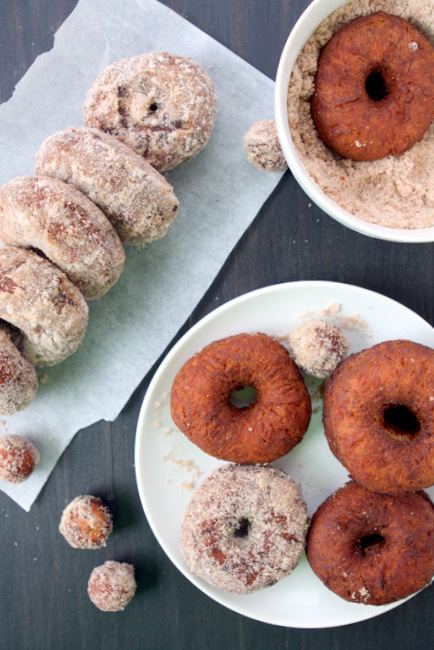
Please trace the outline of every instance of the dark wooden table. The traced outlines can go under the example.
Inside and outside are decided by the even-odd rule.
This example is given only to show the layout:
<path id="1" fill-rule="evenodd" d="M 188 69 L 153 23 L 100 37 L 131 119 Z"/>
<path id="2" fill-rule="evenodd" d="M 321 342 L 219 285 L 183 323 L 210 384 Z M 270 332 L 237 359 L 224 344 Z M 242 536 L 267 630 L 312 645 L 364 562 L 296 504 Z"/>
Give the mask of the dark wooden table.
<path id="1" fill-rule="evenodd" d="M 114 423 L 101 422 L 78 434 L 64 454 L 29 514 L 0 492 L 0 648 L 10 650 L 92 650 L 109 648 L 152 649 L 175 648 L 185 650 L 208 648 L 312 650 L 386 648 L 421 650 L 432 646 L 432 614 L 434 590 L 430 587 L 403 605 L 369 621 L 335 629 L 309 630 L 279 628 L 241 617 L 210 600 L 187 581 L 165 556 L 147 525 L 137 493 L 133 467 L 135 426 L 141 402 L 151 377 L 149 373 Z M 380 292 L 403 303 L 434 325 L 434 244 L 400 245 L 367 238 L 344 228 L 313 206 L 288 171 L 223 267 L 216 280 L 185 325 L 183 331 L 217 306 L 240 294 L 266 285 L 295 280 L 323 279 L 354 284 Z M 218 0 L 164 0 L 166 4 L 273 79 L 282 48 L 290 30 L 309 0 Z M 11 96 L 14 86 L 39 54 L 51 48 L 55 31 L 75 6 L 77 0 L 1 0 L 2 16 L 0 23 L 0 98 L 3 103 Z M 59 516 L 65 505 L 65 495 L 79 495 L 83 485 L 104 497 L 114 512 L 116 530 L 111 541 L 110 552 L 97 558 L 93 553 L 78 553 L 68 547 L 57 531 Z M 110 557 L 134 563 L 138 582 L 137 596 L 122 614 L 103 614 L 91 604 L 86 593 L 87 580 L 92 568 Z"/>

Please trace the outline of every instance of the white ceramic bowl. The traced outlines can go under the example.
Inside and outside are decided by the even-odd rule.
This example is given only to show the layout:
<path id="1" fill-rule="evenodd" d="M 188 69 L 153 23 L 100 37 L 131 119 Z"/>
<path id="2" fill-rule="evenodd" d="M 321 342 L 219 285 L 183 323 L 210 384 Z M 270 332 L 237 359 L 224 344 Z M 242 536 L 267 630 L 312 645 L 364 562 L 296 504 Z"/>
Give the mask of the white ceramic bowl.
<path id="1" fill-rule="evenodd" d="M 291 32 L 286 43 L 281 56 L 276 77 L 275 98 L 275 115 L 277 128 L 281 145 L 289 167 L 293 175 L 307 195 L 327 214 L 349 228 L 365 235 L 380 239 L 397 242 L 413 243 L 430 242 L 434 241 L 434 227 L 413 230 L 389 228 L 367 222 L 349 213 L 326 195 L 308 173 L 301 162 L 291 137 L 287 116 L 287 91 L 291 72 L 299 53 L 308 39 L 316 30 L 322 21 L 336 9 L 345 4 L 349 0 L 313 0 L 300 17 Z"/>

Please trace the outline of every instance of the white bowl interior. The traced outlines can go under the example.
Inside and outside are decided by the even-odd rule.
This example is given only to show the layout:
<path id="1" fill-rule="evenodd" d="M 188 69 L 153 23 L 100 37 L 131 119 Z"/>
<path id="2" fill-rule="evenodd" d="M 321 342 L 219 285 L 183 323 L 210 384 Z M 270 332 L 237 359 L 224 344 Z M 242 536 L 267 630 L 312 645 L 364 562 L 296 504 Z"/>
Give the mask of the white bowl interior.
<path id="1" fill-rule="evenodd" d="M 275 116 L 278 133 L 283 152 L 293 175 L 307 195 L 327 214 L 344 225 L 355 231 L 374 238 L 404 243 L 418 243 L 434 241 L 434 227 L 413 230 L 405 229 L 389 228 L 365 221 L 349 213 L 326 195 L 307 172 L 300 159 L 296 148 L 291 137 L 287 115 L 287 93 L 290 75 L 299 53 L 308 39 L 315 31 L 323 20 L 335 10 L 345 4 L 349 0 L 313 0 L 300 17 L 291 32 L 283 49 L 276 76 L 275 99 Z"/>

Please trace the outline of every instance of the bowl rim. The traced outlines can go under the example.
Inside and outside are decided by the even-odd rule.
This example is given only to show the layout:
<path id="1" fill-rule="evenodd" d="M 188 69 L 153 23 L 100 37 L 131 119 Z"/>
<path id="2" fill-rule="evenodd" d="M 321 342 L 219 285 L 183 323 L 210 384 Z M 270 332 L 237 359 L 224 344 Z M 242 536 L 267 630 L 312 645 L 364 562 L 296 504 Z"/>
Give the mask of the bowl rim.
<path id="1" fill-rule="evenodd" d="M 416 229 L 391 228 L 368 222 L 346 211 L 337 203 L 327 196 L 308 173 L 300 159 L 290 133 L 286 107 L 288 84 L 293 67 L 300 51 L 308 39 L 316 30 L 322 21 L 336 9 L 346 4 L 350 0 L 313 0 L 306 8 L 296 22 L 289 35 L 281 54 L 276 74 L 275 93 L 275 116 L 278 135 L 282 149 L 290 170 L 294 177 L 301 187 L 317 206 L 321 208 L 327 215 L 356 232 L 375 238 L 398 243 L 428 243 L 434 241 L 434 226 Z"/>

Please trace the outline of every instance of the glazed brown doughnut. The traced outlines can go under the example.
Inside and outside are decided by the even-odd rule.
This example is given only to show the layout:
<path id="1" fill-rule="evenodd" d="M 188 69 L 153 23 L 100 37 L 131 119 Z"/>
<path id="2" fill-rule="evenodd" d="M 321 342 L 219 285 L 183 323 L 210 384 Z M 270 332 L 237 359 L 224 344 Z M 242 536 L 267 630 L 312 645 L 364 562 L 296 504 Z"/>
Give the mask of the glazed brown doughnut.
<path id="1" fill-rule="evenodd" d="M 354 480 L 375 491 L 389 493 L 418 490 L 434 485 L 434 349 L 407 340 L 392 340 L 375 345 L 344 360 L 326 383 L 323 401 L 323 415 L 324 431 L 332 452 L 348 470 Z"/>
<path id="2" fill-rule="evenodd" d="M 0 321 L 0 414 L 5 415 L 9 415 L 22 410 L 28 406 L 35 398 L 38 386 L 38 378 L 34 367 L 28 360 L 23 357 L 18 348 L 11 339 L 11 334 L 9 328 L 6 323 Z"/>
<path id="3" fill-rule="evenodd" d="M 105 294 L 117 281 L 124 267 L 125 255 L 122 244 L 113 227 L 99 208 L 76 188 L 59 180 L 45 176 L 21 176 L 10 181 L 0 188 L 0 240 L 7 245 L 38 250 L 63 271 L 78 288 L 86 299 L 96 299 Z"/>
<path id="4" fill-rule="evenodd" d="M 434 118 L 434 49 L 430 42 L 414 27 L 402 18 L 382 12 L 358 18 L 343 26 L 327 43 L 320 54 L 311 104 L 312 117 L 321 138 L 328 147 L 343 157 L 359 161 L 371 161 L 390 155 L 396 156 L 406 151 L 422 138 Z"/>
<path id="5" fill-rule="evenodd" d="M 304 550 L 308 521 L 306 506 L 294 483 L 283 471 L 271 466 L 226 465 L 215 470 L 196 488 L 182 517 L 181 530 L 181 551 L 191 572 L 213 585 L 232 593 L 244 594 L 258 591 L 274 584 L 291 573 L 297 565 Z"/>
<path id="6" fill-rule="evenodd" d="M 18 248 L 5 246 L 0 248 L 0 318 L 19 329 L 23 336 L 23 355 L 35 365 L 53 365 L 59 363 L 76 351 L 85 333 L 88 320 L 88 306 L 81 293 L 60 270 L 51 263 L 34 252 Z"/>
<path id="7" fill-rule="evenodd" d="M 370 605 L 382 605 L 402 599 L 420 590 L 431 582 L 434 572 L 434 507 L 427 494 L 422 492 L 393 495 L 375 493 L 354 482 L 350 482 L 338 490 L 321 505 L 313 516 L 307 538 L 306 554 L 312 570 L 329 589 L 345 600 Z"/>
<path id="8" fill-rule="evenodd" d="M 85 125 L 96 128 L 115 136 L 131 147 L 157 169 L 161 171 L 170 169 L 198 154 L 208 141 L 215 124 L 217 102 L 214 87 L 210 77 L 199 64 L 187 57 L 179 56 L 166 52 L 151 52 L 113 63 L 106 68 L 93 83 L 86 97 L 83 112 Z"/>
<path id="9" fill-rule="evenodd" d="M 36 157 L 36 173 L 55 177 L 76 187 L 98 205 L 112 223 L 122 241 L 139 246 L 163 237 L 173 222 L 178 212 L 179 204 L 172 187 L 163 176 L 130 148 L 116 138 L 96 129 L 84 127 L 69 127 L 48 137 L 38 150 Z"/>
<path id="10" fill-rule="evenodd" d="M 207 453 L 220 459 L 240 463 L 266 463 L 285 455 L 301 440 L 309 424 L 311 413 L 311 403 L 309 394 L 299 371 L 285 348 L 272 337 L 260 333 L 235 335 L 212 343 L 201 350 L 185 363 L 176 376 L 172 387 L 171 398 L 171 411 L 174 422 L 189 439 Z M 255 392 L 258 398 L 244 408 L 239 408 L 234 402 L 234 392 L 249 388 Z"/>

